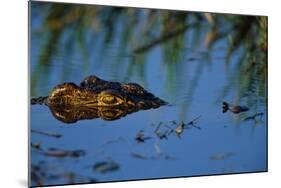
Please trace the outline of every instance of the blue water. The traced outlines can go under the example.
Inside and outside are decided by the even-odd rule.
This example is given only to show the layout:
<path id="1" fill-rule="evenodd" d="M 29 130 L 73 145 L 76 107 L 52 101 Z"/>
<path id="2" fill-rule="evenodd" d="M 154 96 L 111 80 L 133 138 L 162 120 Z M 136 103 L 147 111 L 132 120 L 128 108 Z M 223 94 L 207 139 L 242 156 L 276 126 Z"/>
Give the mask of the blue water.
<path id="1" fill-rule="evenodd" d="M 89 75 L 96 75 L 106 80 L 125 82 L 135 82 L 170 104 L 159 108 L 136 112 L 114 121 L 105 121 L 101 119 L 82 120 L 72 124 L 66 124 L 55 119 L 47 107 L 38 105 L 31 106 L 31 129 L 62 134 L 62 138 L 54 138 L 34 133 L 31 133 L 31 142 L 40 143 L 43 148 L 49 148 L 53 147 L 68 150 L 82 149 L 86 152 L 85 156 L 78 158 L 60 158 L 43 156 L 31 148 L 31 164 L 37 164 L 43 160 L 50 168 L 45 172 L 59 173 L 72 172 L 81 178 L 77 178 L 74 183 L 86 183 L 90 181 L 86 178 L 93 178 L 99 182 L 184 176 L 191 176 L 215 174 L 267 171 L 267 145 L 266 104 L 262 102 L 256 104 L 247 112 L 239 114 L 228 112 L 223 114 L 221 108 L 222 101 L 233 103 L 237 102 L 238 94 L 234 86 L 225 96 L 221 94 L 231 78 L 228 73 L 234 70 L 239 56 L 244 49 L 240 49 L 233 55 L 228 70 L 225 65 L 225 56 L 228 43 L 227 39 L 220 40 L 210 51 L 204 45 L 204 38 L 208 29 L 205 22 L 202 26 L 204 28 L 200 39 L 199 46 L 193 47 L 189 39 L 194 34 L 192 30 L 185 33 L 184 46 L 180 51 L 178 61 L 168 63 L 164 56 L 163 45 L 157 45 L 146 53 L 145 60 L 141 62 L 142 56 L 131 54 L 127 51 L 120 53 L 120 46 L 115 42 L 109 45 L 104 45 L 99 37 L 93 45 L 88 39 L 85 45 L 86 53 L 77 44 L 71 51 L 61 44 L 70 33 L 71 29 L 64 32 L 61 41 L 54 44 L 57 48 L 53 51 L 47 68 L 38 66 L 40 57 L 46 55 L 42 46 L 47 35 L 42 26 L 42 18 L 35 16 L 31 19 L 31 97 L 48 95 L 53 87 L 63 82 L 72 82 L 79 84 L 82 79 Z M 174 120 L 178 122 L 188 122 L 199 116 L 197 124 L 201 129 L 191 128 L 185 130 L 179 139 L 174 133 L 167 140 L 158 138 L 153 134 L 158 122 L 168 123 Z M 93 172 L 93 164 L 111 159 L 120 165 L 119 170 L 106 173 Z M 144 130 L 144 135 L 154 137 L 140 144 L 135 141 L 136 135 L 140 130 Z M 243 121 L 243 118 L 258 112 L 266 113 L 259 121 Z M 44 184 L 49 185 L 70 183 L 62 179 L 45 180 Z M 223 155 L 231 151 L 232 155 L 220 160 L 213 160 L 212 157 Z M 154 145 L 159 147 L 170 159 L 158 155 Z M 146 156 L 146 160 L 132 157 L 131 153 L 136 153 Z M 238 101 L 244 105 L 245 98 Z M 189 58 L 195 58 L 192 62 Z M 98 34 L 103 35 L 101 30 Z M 87 29 L 85 35 L 87 39 Z M 209 60 L 204 59 L 208 56 Z"/>

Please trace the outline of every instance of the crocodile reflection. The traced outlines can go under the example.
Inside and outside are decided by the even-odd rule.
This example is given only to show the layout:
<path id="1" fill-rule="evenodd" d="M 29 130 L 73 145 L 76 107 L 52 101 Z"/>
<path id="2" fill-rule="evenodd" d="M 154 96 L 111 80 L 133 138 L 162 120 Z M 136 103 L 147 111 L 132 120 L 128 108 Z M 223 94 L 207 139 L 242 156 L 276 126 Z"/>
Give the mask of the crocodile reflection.
<path id="1" fill-rule="evenodd" d="M 137 111 L 161 107 L 159 106 L 167 104 L 165 101 L 155 96 L 136 83 L 122 83 L 103 80 L 95 76 L 89 76 L 82 81 L 79 86 L 73 83 L 65 83 L 57 85 L 51 92 L 49 96 L 43 97 L 39 97 L 31 99 L 31 104 L 44 104 L 48 106 L 55 118 L 66 123 L 73 123 L 79 120 L 100 118 L 106 120 L 115 120 Z"/>
<path id="2" fill-rule="evenodd" d="M 123 108 L 117 108 L 97 107 L 93 108 L 83 107 L 66 107 L 58 106 L 52 105 L 54 106 L 49 106 L 49 108 L 53 116 L 57 119 L 65 123 L 74 123 L 80 120 L 88 120 L 93 119 L 100 118 L 104 120 L 109 121 L 120 119 L 128 114 L 139 111 L 137 110 L 139 109 L 132 109 L 134 108 L 129 109 Z"/>

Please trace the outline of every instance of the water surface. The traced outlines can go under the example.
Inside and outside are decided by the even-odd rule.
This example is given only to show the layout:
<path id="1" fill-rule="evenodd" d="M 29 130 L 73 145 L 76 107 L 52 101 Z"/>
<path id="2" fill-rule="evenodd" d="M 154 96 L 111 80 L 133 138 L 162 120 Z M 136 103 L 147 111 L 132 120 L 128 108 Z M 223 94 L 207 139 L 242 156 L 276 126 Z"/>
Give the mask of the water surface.
<path id="1" fill-rule="evenodd" d="M 89 120 L 82 120 L 72 124 L 67 124 L 58 120 L 52 115 L 47 106 L 31 105 L 31 129 L 51 133 L 58 133 L 62 137 L 56 138 L 36 133 L 31 133 L 31 142 L 40 144 L 42 149 L 55 148 L 66 150 L 83 150 L 85 155 L 78 157 L 56 157 L 44 155 L 31 147 L 31 165 L 38 167 L 45 173 L 42 177 L 43 184 L 50 185 L 128 180 L 218 174 L 267 171 L 267 143 L 266 78 L 261 74 L 252 73 L 247 77 L 246 66 L 254 55 L 243 44 L 239 47 L 228 57 L 230 35 L 215 42 L 211 49 L 206 46 L 207 35 L 210 35 L 211 27 L 207 20 L 203 19 L 198 26 L 186 30 L 173 38 L 156 44 L 144 52 L 134 53 L 136 46 L 142 42 L 149 42 L 150 37 L 135 37 L 146 31 L 145 27 L 151 12 L 145 9 L 139 9 L 134 13 L 134 9 L 111 11 L 111 7 L 79 6 L 86 16 L 76 19 L 80 12 L 71 5 L 65 5 L 64 9 L 60 9 L 59 4 L 31 2 L 31 62 L 31 97 L 46 96 L 58 84 L 65 82 L 72 82 L 79 84 L 82 79 L 90 75 L 95 75 L 109 81 L 128 82 L 138 83 L 155 95 L 168 102 L 170 104 L 156 109 L 145 110 L 136 112 L 114 121 L 106 121 L 98 118 Z M 167 139 L 160 139 L 155 135 L 155 131 L 160 122 L 174 128 L 181 122 L 187 123 L 198 117 L 195 126 L 185 130 L 180 136 L 171 133 Z M 150 23 L 151 30 L 149 34 L 157 38 L 159 31 L 163 30 L 162 19 L 167 18 L 167 11 L 163 12 L 152 18 L 158 20 Z M 229 112 L 222 113 L 222 101 L 249 107 L 249 111 L 238 114 Z M 114 161 L 120 168 L 102 173 L 93 169 L 93 165 L 103 161 Z M 115 14 L 116 18 L 110 32 L 104 26 L 95 26 L 106 21 L 108 14 Z M 192 24 L 197 17 L 196 13 L 188 13 L 189 19 L 185 18 L 180 23 Z M 137 133 L 142 130 L 145 136 L 152 137 L 140 143 L 135 140 Z M 244 119 L 257 113 L 264 113 L 264 115 L 247 121 Z M 57 20 L 61 20 L 66 22 L 65 26 L 49 21 L 53 17 Z M 218 26 L 226 28 L 230 27 L 230 23 L 225 21 Z M 60 15 L 73 15 L 75 21 L 71 22 L 71 17 Z M 39 185 L 34 178 L 31 185 Z M 160 130 L 165 131 L 168 127 L 163 126 Z M 239 21 L 244 16 L 236 16 Z M 172 121 L 176 121 L 176 125 L 172 125 Z M 220 18 L 225 15 L 215 15 Z M 256 62 L 260 57 L 256 56 Z M 60 13 L 55 14 L 55 10 Z M 203 14 L 198 13 L 203 18 Z"/>

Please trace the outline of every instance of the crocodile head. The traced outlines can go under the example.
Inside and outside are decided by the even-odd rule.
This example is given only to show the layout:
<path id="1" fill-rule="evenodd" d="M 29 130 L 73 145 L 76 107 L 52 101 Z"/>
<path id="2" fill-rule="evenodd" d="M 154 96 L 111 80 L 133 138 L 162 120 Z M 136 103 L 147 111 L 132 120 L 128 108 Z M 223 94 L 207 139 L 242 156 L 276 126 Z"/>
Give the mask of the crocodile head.
<path id="1" fill-rule="evenodd" d="M 121 93 L 117 91 L 113 90 L 106 90 L 99 93 L 95 93 L 94 91 L 88 89 L 82 88 L 78 86 L 73 83 L 65 83 L 55 87 L 50 94 L 47 100 L 47 104 L 50 106 L 54 105 L 55 106 L 73 106 L 77 107 L 81 106 L 88 107 L 109 107 L 132 106 L 134 105 L 133 101 L 132 101 Z"/>
<path id="2" fill-rule="evenodd" d="M 82 89 L 73 83 L 62 83 L 64 84 L 57 85 L 51 92 L 48 97 L 47 102 L 48 106 L 82 106 L 90 104 L 97 104 L 97 98 L 96 94 L 85 89 Z"/>
<path id="3" fill-rule="evenodd" d="M 56 86 L 48 96 L 35 98 L 31 99 L 31 104 L 43 104 L 48 105 L 52 113 L 57 119 L 67 123 L 73 123 L 79 120 L 88 119 L 101 118 L 105 120 L 115 120 L 125 116 L 128 114 L 147 109 L 156 108 L 167 103 L 146 90 L 138 84 L 134 83 L 123 83 L 106 81 L 94 76 L 89 76 L 82 81 L 79 86 L 73 83 L 64 83 Z"/>
<path id="4" fill-rule="evenodd" d="M 81 106 L 94 108 L 97 107 L 108 107 L 112 108 L 116 107 L 121 108 L 132 108 L 143 109 L 156 108 L 162 105 L 166 104 L 166 102 L 156 97 L 152 94 L 147 91 L 139 85 L 134 83 L 121 84 L 117 82 L 113 82 L 101 81 L 102 84 L 97 84 L 96 82 L 97 89 L 92 86 L 88 88 L 86 84 L 83 87 L 75 85 L 74 83 L 67 83 L 61 84 L 55 87 L 50 94 L 47 100 L 47 105 L 73 106 L 77 107 Z"/>

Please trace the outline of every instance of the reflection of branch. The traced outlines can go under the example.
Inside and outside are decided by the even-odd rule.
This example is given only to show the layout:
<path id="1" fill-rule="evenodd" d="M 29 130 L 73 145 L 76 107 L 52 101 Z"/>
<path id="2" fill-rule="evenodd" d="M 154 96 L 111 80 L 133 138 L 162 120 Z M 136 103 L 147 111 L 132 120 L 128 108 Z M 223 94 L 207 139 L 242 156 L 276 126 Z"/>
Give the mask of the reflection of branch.
<path id="1" fill-rule="evenodd" d="M 132 51 L 135 53 L 141 53 L 149 50 L 157 45 L 167 41 L 185 32 L 188 28 L 196 26 L 199 23 L 191 23 L 193 24 L 186 25 L 179 29 L 174 31 L 168 32 L 168 33 L 161 36 L 153 40 L 149 43 L 142 46 L 138 47 Z"/>
<path id="2" fill-rule="evenodd" d="M 200 127 L 196 125 L 195 125 L 197 120 L 201 117 L 201 115 L 197 117 L 191 121 L 186 124 L 194 127 L 194 128 L 201 129 L 201 127 Z"/>
<path id="3" fill-rule="evenodd" d="M 261 119 L 264 114 L 263 112 L 258 112 L 260 113 L 255 113 L 254 115 L 246 117 L 244 120 L 245 121 L 252 120 L 256 120 L 256 117 L 260 116 Z"/>

